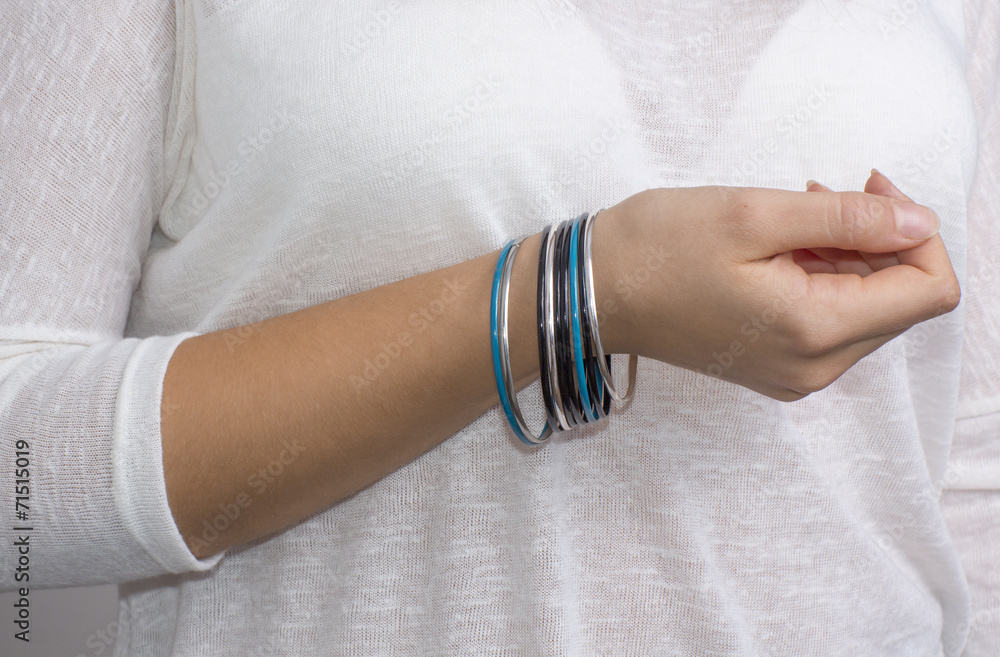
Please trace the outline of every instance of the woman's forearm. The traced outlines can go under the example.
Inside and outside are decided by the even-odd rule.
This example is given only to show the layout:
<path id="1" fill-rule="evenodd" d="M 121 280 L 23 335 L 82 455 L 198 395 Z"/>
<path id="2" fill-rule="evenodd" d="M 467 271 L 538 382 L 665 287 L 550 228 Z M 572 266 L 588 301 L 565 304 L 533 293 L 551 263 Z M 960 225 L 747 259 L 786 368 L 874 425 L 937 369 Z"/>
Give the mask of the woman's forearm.
<path id="1" fill-rule="evenodd" d="M 196 555 L 202 557 L 277 531 L 348 496 L 421 455 L 461 429 L 498 402 L 493 376 L 489 330 L 490 287 L 499 251 L 469 261 L 254 324 L 190 338 L 179 345 L 168 366 L 163 388 L 162 429 L 164 467 L 169 504 L 179 529 Z M 538 366 L 535 308 L 539 235 L 526 239 L 516 259 L 511 282 L 509 331 L 512 368 L 519 388 L 537 378 Z M 224 532 L 212 527 L 212 519 L 228 510 L 231 517 Z M 615 347 L 611 321 L 602 330 L 609 347 Z M 595 246 L 595 263 L 603 256 Z"/>

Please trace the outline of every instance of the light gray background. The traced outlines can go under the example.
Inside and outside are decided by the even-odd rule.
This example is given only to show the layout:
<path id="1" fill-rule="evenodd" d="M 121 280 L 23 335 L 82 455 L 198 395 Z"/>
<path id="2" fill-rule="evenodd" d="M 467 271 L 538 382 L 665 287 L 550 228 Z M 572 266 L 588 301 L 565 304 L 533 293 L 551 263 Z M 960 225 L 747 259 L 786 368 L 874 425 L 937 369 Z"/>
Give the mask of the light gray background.
<path id="1" fill-rule="evenodd" d="M 0 654 L 4 657 L 103 657 L 113 654 L 113 646 L 109 634 L 117 633 L 117 585 L 63 589 L 30 589 L 30 644 L 13 638 L 18 629 L 14 624 L 15 612 L 14 604 L 19 596 L 12 592 L 0 593 Z M 109 640 L 102 638 L 101 631 Z"/>

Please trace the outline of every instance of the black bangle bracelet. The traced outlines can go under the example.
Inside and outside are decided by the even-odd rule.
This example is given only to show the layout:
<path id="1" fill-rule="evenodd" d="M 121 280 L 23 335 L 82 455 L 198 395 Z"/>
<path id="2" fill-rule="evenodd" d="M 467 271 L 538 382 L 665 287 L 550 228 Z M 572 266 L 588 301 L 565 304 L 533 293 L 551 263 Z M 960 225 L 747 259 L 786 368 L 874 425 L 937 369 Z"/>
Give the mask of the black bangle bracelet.
<path id="1" fill-rule="evenodd" d="M 561 347 L 563 340 L 561 326 L 561 301 L 564 295 L 562 282 L 560 260 L 559 256 L 562 240 L 564 221 L 554 227 L 552 236 L 553 244 L 551 252 L 552 266 L 551 270 L 552 278 L 552 297 L 551 301 L 554 317 L 552 342 L 549 346 L 553 351 L 556 366 L 554 374 L 558 385 L 558 397 L 554 400 L 562 414 L 569 428 L 577 426 L 577 422 L 569 404 L 568 386 L 561 364 Z"/>
<path id="2" fill-rule="evenodd" d="M 572 424 L 563 406 L 561 387 L 559 381 L 555 343 L 556 339 L 555 319 L 556 315 L 555 302 L 555 249 L 557 241 L 559 224 L 555 224 L 551 229 L 546 247 L 545 260 L 545 273 L 543 305 L 545 316 L 546 350 L 550 389 L 552 393 L 552 407 L 546 410 L 553 415 L 557 418 L 559 430 L 571 430 Z"/>
<path id="3" fill-rule="evenodd" d="M 569 266 L 570 234 L 573 221 L 562 222 L 559 230 L 555 253 L 556 295 L 556 340 L 557 372 L 559 376 L 559 383 L 563 393 L 562 400 L 569 420 L 574 427 L 586 422 L 582 407 L 579 385 L 576 379 L 573 357 L 573 348 L 569 296 Z"/>

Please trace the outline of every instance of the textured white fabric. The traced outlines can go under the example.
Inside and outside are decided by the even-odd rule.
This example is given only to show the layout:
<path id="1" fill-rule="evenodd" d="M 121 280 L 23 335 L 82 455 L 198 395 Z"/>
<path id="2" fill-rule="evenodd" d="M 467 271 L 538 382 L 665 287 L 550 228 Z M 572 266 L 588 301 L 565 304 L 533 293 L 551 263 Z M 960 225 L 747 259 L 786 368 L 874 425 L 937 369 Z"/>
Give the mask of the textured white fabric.
<path id="1" fill-rule="evenodd" d="M 1000 2 L 988 0 L 967 0 L 965 5 L 967 32 L 967 76 L 978 119 L 979 139 L 976 173 L 968 200 L 969 245 L 968 252 L 969 269 L 963 292 L 966 317 L 957 417 L 950 460 L 941 502 L 947 526 L 959 553 L 971 593 L 971 613 L 968 623 L 968 642 L 963 654 L 967 657 L 994 656 L 1000 649 L 1000 330 L 1000 295 L 997 291 L 1000 269 L 996 256 L 1000 247 L 1000 145 Z"/>
<path id="2" fill-rule="evenodd" d="M 952 452 L 952 474 L 945 483 L 950 488 L 1000 490 L 1000 447 L 996 444 L 1000 436 L 1000 294 L 996 291 L 1000 278 L 1000 263 L 995 255 L 1000 251 L 1000 203 L 997 192 L 1000 187 L 1000 111 L 997 106 L 1000 99 L 1000 3 L 977 0 L 967 6 L 970 50 L 968 76 L 979 118 L 980 146 L 977 157 L 976 177 L 968 201 L 969 225 L 968 255 L 971 266 L 963 291 L 967 316 L 967 325 L 963 347 L 958 427 Z"/>
<path id="3" fill-rule="evenodd" d="M 638 397 L 626 412 L 532 452 L 519 449 L 494 408 L 436 449 L 356 496 L 271 538 L 198 562 L 184 546 L 167 508 L 159 439 L 162 376 L 174 346 L 188 336 L 256 321 L 480 255 L 550 222 L 654 186 L 732 184 L 801 189 L 811 176 L 836 189 L 857 189 L 875 165 L 918 201 L 937 209 L 955 269 L 965 281 L 968 219 L 977 242 L 996 244 L 996 35 L 979 20 L 995 11 L 990 2 L 808 0 L 761 3 L 526 0 L 517 2 L 179 0 L 155 6 L 124 0 L 69 8 L 25 0 L 4 7 L 0 59 L 13 65 L 1 78 L 0 271 L 0 474 L 11 480 L 13 438 L 31 440 L 35 460 L 33 573 L 38 585 L 123 581 L 118 655 L 511 654 L 958 655 L 970 623 L 968 587 L 938 504 L 938 491 L 956 480 L 948 461 L 956 415 L 984 415 L 998 407 L 995 295 L 972 275 L 960 310 L 915 328 L 857 365 L 829 389 L 790 405 L 696 374 L 644 360 Z M 975 427 L 964 435 L 976 462 L 997 456 L 994 437 Z M 976 546 L 972 510 L 949 527 Z M 525 411 L 541 414 L 537 385 L 523 393 Z M 11 552 L 2 550 L 0 583 L 11 586 Z M 13 526 L 12 508 L 2 506 L 0 523 Z"/>
<path id="4" fill-rule="evenodd" d="M 984 656 L 995 655 L 1000 645 L 1000 571 L 997 557 L 1000 544 L 1000 494 L 994 490 L 945 490 L 940 501 L 946 521 L 953 530 L 953 539 L 962 559 L 971 594 L 971 612 L 968 621 L 968 637 L 963 656 Z"/>

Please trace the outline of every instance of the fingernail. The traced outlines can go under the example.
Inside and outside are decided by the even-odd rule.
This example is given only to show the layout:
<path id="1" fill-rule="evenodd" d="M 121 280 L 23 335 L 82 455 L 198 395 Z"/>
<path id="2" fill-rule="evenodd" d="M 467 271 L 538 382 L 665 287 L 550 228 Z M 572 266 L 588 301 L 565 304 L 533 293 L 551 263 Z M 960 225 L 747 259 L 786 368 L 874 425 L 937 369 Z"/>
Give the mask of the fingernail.
<path id="1" fill-rule="evenodd" d="M 940 227 L 940 223 L 936 214 L 928 208 L 917 204 L 905 202 L 894 202 L 893 205 L 898 232 L 905 237 L 912 239 L 926 239 L 937 233 Z"/>
<path id="2" fill-rule="evenodd" d="M 900 194 L 903 194 L 898 188 L 886 175 L 874 168 L 871 171 L 872 175 L 876 174 L 880 176 L 886 180 L 886 181 L 892 188 L 894 190 Z"/>
<path id="3" fill-rule="evenodd" d="M 817 181 L 811 179 L 807 181 L 806 187 L 807 191 L 814 185 L 819 187 L 826 191 L 832 191 L 828 187 Z"/>

